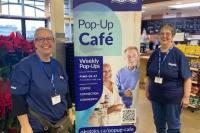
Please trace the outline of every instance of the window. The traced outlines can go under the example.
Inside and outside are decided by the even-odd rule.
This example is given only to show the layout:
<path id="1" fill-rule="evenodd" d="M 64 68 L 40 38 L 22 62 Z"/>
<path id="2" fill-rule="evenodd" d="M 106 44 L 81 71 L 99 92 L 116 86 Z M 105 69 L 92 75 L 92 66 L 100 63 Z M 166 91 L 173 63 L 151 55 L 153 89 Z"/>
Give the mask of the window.
<path id="1" fill-rule="evenodd" d="M 9 0 L 9 1 L 9 3 L 21 3 L 21 0 Z M 8 0 L 5 0 L 7 1 L 8 1 Z"/>
<path id="2" fill-rule="evenodd" d="M 35 1 L 36 13 L 36 17 L 44 17 L 45 15 L 45 10 L 44 6 L 45 8 L 44 2 L 38 2 L 40 1 L 36 2 Z M 46 15 L 46 17 L 47 17 L 47 16 Z"/>
<path id="3" fill-rule="evenodd" d="M 45 17 L 44 7 L 45 5 L 44 6 L 44 1 L 24 1 L 25 7 L 25 16 L 34 17 Z"/>
<path id="4" fill-rule="evenodd" d="M 72 0 L 64 0 L 64 9 L 65 23 L 65 27 L 64 25 L 65 29 L 65 38 L 67 42 L 73 42 L 73 19 L 72 15 L 73 16 L 72 12 L 73 2 Z"/>
<path id="5" fill-rule="evenodd" d="M 35 7 L 44 11 L 45 10 L 44 5 L 45 7 L 44 2 L 38 1 L 37 1 L 35 3 Z"/>
<path id="6" fill-rule="evenodd" d="M 9 9 L 8 11 L 9 7 L 8 9 L 8 4 L 4 4 L 3 0 L 2 2 L 2 15 L 9 15 Z"/>
<path id="7" fill-rule="evenodd" d="M 16 4 L 10 4 L 9 7 L 9 11 L 10 15 L 15 16 L 22 16 L 22 7 L 19 3 L 18 5 Z"/>
<path id="8" fill-rule="evenodd" d="M 25 12 L 25 16 L 32 17 L 36 16 L 35 15 L 35 11 L 33 7 L 29 6 L 24 6 Z"/>
<path id="9" fill-rule="evenodd" d="M 10 35 L 10 33 L 14 31 L 15 32 L 17 32 L 18 31 L 22 33 L 21 22 L 21 20 L 11 19 L 0 19 L 0 34 L 3 35 Z"/>
<path id="10" fill-rule="evenodd" d="M 22 33 L 22 35 L 28 39 L 33 39 L 35 29 L 39 27 L 45 27 L 47 24 L 47 20 L 48 20 L 45 16 L 45 10 L 44 12 L 45 6 L 45 0 L 0 0 L 1 1 L 0 23 L 0 35 L 8 35 L 13 31 L 18 31 Z M 9 16 L 8 18 L 10 17 L 10 19 L 6 19 L 5 20 L 5 16 Z M 49 3 L 47 1 L 46 5 L 47 7 L 49 6 Z M 51 10 L 48 8 L 47 8 L 47 13 Z M 1 19 L 1 15 L 5 15 L 2 17 Z"/>
<path id="11" fill-rule="evenodd" d="M 11 32 L 17 32 L 17 31 L 21 33 L 25 38 L 26 35 L 26 39 L 31 40 L 34 38 L 34 33 L 36 29 L 36 28 L 41 27 L 45 27 L 47 20 L 33 20 L 17 19 L 8 19 L 0 18 L 0 35 L 10 35 Z M 25 28 L 23 27 L 22 26 L 22 22 L 24 22 L 25 20 L 26 33 L 22 33 L 22 28 Z"/>
<path id="12" fill-rule="evenodd" d="M 42 21 L 36 20 L 26 20 L 26 24 L 25 22 L 26 26 L 26 39 L 31 40 L 34 38 L 34 34 L 35 30 L 39 27 L 45 27 L 45 21 L 40 20 Z"/>
<path id="13" fill-rule="evenodd" d="M 1 14 L 3 15 L 16 16 L 20 16 L 37 17 L 45 17 L 45 0 L 1 0 L 2 11 Z M 50 11 L 48 7 L 46 12 L 48 12 Z M 47 8 L 49 5 L 49 3 L 47 3 Z M 23 11 L 25 12 L 22 12 Z"/>
<path id="14" fill-rule="evenodd" d="M 65 23 L 65 38 L 67 42 L 73 42 L 73 33 L 72 28 L 73 30 L 73 24 L 69 23 Z"/>
<path id="15" fill-rule="evenodd" d="M 65 0 L 64 3 L 64 16 L 72 16 L 72 15 L 73 1 L 71 0 Z"/>
<path id="16" fill-rule="evenodd" d="M 2 8 L 2 14 L 5 15 L 11 15 L 18 16 L 22 16 L 22 1 L 20 0 L 2 0 L 1 2 L 2 6 L 1 4 Z"/>

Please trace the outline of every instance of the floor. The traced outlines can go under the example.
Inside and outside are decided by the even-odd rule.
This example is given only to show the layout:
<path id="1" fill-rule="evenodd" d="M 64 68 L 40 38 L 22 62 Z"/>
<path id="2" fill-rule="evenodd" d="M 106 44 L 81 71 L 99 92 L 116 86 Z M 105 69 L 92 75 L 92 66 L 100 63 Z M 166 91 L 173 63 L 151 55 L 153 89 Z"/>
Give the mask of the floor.
<path id="1" fill-rule="evenodd" d="M 138 106 L 137 108 L 138 124 L 137 133 L 156 133 L 155 130 L 155 129 L 152 116 L 152 112 L 150 102 L 146 99 L 145 95 L 145 91 L 144 91 L 143 87 L 140 87 L 139 92 Z M 200 109 L 199 111 L 191 112 L 192 111 L 188 109 L 184 109 L 181 116 L 181 121 L 182 125 L 181 130 L 182 132 L 180 133 L 200 133 Z"/>

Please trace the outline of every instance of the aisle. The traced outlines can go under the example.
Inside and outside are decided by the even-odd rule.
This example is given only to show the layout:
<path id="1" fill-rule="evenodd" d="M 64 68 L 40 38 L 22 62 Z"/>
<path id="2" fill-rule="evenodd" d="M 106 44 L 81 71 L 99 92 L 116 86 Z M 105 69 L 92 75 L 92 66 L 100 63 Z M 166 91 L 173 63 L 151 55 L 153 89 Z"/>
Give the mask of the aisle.
<path id="1" fill-rule="evenodd" d="M 139 121 L 138 119 L 139 125 L 139 126 L 137 130 L 138 132 L 136 133 L 155 133 L 155 130 L 153 122 L 152 112 L 151 107 L 149 102 L 146 98 L 145 96 L 144 89 L 142 86 L 141 89 L 139 91 L 138 109 L 138 113 Z M 184 109 L 181 117 L 182 119 L 182 132 L 180 133 L 200 133 L 200 111 L 195 112 L 193 113 L 188 110 L 189 109 Z"/>

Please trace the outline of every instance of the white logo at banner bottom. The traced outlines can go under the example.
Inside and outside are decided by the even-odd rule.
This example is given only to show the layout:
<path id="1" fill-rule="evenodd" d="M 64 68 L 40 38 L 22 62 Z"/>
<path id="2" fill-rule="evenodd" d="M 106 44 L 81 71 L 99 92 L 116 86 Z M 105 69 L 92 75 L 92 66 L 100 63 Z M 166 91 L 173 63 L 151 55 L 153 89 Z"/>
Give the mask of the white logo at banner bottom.
<path id="1" fill-rule="evenodd" d="M 136 3 L 138 1 L 136 0 L 114 0 L 110 1 L 113 2 L 114 4 L 114 2 L 122 4 L 125 3 L 129 3 L 127 2 L 132 3 Z"/>

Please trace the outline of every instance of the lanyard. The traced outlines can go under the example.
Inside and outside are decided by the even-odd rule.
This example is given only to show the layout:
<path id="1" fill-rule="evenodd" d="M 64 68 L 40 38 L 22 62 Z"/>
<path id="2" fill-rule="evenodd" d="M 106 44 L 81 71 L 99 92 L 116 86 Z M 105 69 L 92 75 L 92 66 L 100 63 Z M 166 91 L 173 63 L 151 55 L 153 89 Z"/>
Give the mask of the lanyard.
<path id="1" fill-rule="evenodd" d="M 164 55 L 162 62 L 161 59 L 161 50 L 159 50 L 159 60 L 158 71 L 158 75 L 160 78 L 161 68 L 161 64 L 163 64 L 163 63 L 167 57 L 167 56 L 171 50 L 172 50 L 174 46 L 172 46 L 167 52 L 165 56 Z"/>
<path id="2" fill-rule="evenodd" d="M 43 63 L 39 57 L 37 56 L 39 55 L 36 55 L 40 63 L 40 67 L 41 66 L 43 71 L 44 71 L 46 76 L 47 76 L 51 83 L 55 92 L 55 96 L 57 93 L 57 89 L 56 91 L 54 80 L 55 82 L 54 78 L 55 70 L 55 63 L 52 59 L 50 60 L 51 66 L 51 72 L 52 72 L 50 77 Z"/>

